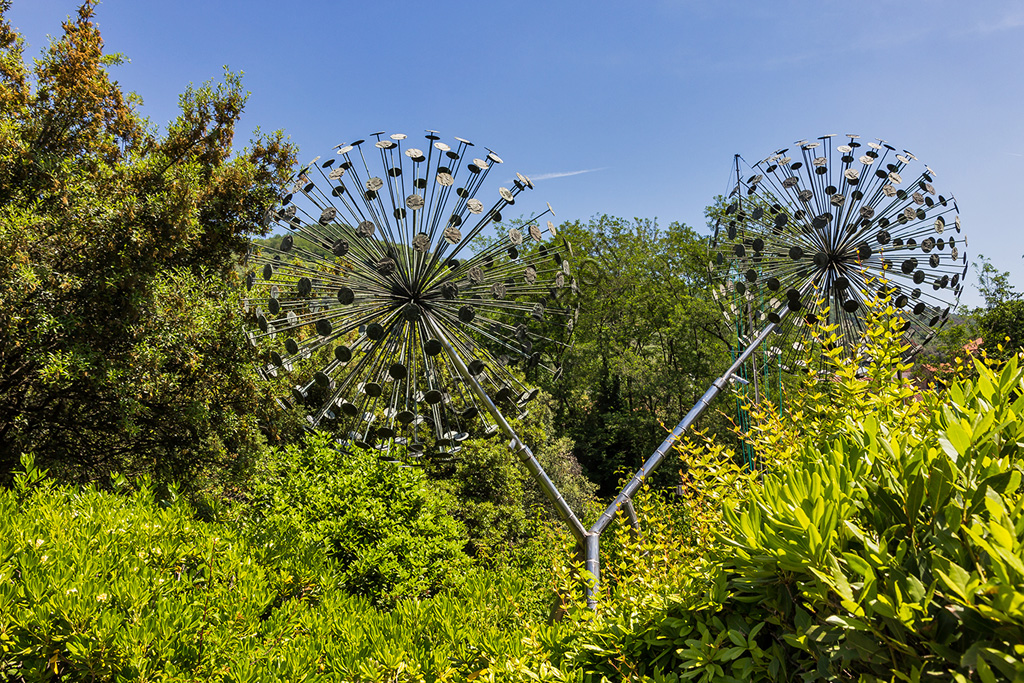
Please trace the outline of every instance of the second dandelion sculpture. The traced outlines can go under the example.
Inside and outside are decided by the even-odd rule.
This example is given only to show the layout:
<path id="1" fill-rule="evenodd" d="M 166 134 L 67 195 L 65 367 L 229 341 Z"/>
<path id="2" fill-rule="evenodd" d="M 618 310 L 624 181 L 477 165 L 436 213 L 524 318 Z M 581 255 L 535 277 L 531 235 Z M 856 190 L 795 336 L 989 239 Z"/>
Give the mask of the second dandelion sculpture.
<path id="1" fill-rule="evenodd" d="M 837 342 L 846 353 L 858 354 L 867 296 L 883 297 L 904 317 L 907 347 L 918 348 L 947 320 L 961 293 L 967 265 L 956 202 L 933 187 L 934 172 L 911 155 L 879 139 L 863 145 L 855 134 L 839 140 L 831 135 L 795 143 L 796 153 L 783 148 L 756 164 L 748 181 L 737 184 L 737 200 L 726 208 L 726 220 L 712 240 L 712 265 L 727 318 L 740 332 L 736 361 L 710 387 L 624 487 L 589 530 L 585 565 L 594 577 L 600 576 L 599 536 L 621 509 L 631 515 L 631 498 L 684 434 L 762 344 L 792 367 L 800 359 L 799 348 L 807 339 L 807 326 L 823 322 L 837 325 Z"/>
<path id="2" fill-rule="evenodd" d="M 770 354 L 780 356 L 785 367 L 792 366 L 804 341 L 803 326 L 823 322 L 835 325 L 838 342 L 848 353 L 856 353 L 864 329 L 863 316 L 866 296 L 880 297 L 893 305 L 905 319 L 904 333 L 910 352 L 921 348 L 947 320 L 960 295 L 967 269 L 966 250 L 955 200 L 934 188 L 934 172 L 906 150 L 900 151 L 884 140 L 862 141 L 857 135 L 840 138 L 830 136 L 800 141 L 755 164 L 749 179 L 737 183 L 736 199 L 726 209 L 712 243 L 713 268 L 719 283 L 714 291 L 730 323 L 739 333 L 740 347 L 751 343 L 753 334 L 770 322 L 778 327 L 770 343 Z"/>

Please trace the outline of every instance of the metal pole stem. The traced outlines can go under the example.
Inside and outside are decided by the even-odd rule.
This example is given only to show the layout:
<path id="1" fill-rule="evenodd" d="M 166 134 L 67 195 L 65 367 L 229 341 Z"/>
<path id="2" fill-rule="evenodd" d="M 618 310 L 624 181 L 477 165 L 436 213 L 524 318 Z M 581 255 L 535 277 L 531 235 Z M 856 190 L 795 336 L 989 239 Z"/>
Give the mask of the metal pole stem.
<path id="1" fill-rule="evenodd" d="M 682 435 L 706 409 L 742 365 L 777 327 L 778 323 L 771 323 L 765 327 L 722 376 L 715 380 L 710 387 L 626 485 L 611 504 L 605 510 L 590 529 L 586 550 L 585 565 L 594 577 L 593 584 L 587 586 L 587 605 L 592 608 L 596 608 L 596 594 L 599 587 L 599 560 L 597 554 L 599 545 L 597 539 L 614 518 L 617 511 L 628 504 L 627 512 L 632 509 L 631 497 L 642 484 L 644 479 L 658 467 L 674 444 L 680 439 Z"/>
<path id="2" fill-rule="evenodd" d="M 600 572 L 599 546 L 600 540 L 600 534 L 596 533 L 589 533 L 586 538 L 583 544 L 585 554 L 584 567 L 590 576 L 587 582 L 586 587 L 587 605 L 592 609 L 596 607 L 596 600 L 595 595 L 598 587 Z"/>
<path id="3" fill-rule="evenodd" d="M 464 379 L 468 382 L 481 402 L 510 440 L 510 448 L 518 455 L 542 490 L 554 506 L 558 514 L 567 525 L 578 543 L 589 551 L 590 535 L 550 479 L 531 450 L 518 436 L 473 375 L 469 371 L 462 358 L 457 354 L 439 326 L 433 320 L 429 313 L 423 317 L 426 325 L 442 345 L 446 353 Z M 595 552 L 598 545 L 594 542 Z"/>

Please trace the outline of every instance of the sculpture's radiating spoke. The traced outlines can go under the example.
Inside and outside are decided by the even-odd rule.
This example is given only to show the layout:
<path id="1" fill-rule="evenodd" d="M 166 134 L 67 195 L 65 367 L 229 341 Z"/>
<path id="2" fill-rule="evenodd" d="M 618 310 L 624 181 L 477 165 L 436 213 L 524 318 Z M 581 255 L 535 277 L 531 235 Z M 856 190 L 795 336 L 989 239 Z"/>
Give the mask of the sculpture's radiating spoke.
<path id="1" fill-rule="evenodd" d="M 313 426 L 329 425 L 351 443 L 388 450 L 397 442 L 415 456 L 429 449 L 450 453 L 471 434 L 493 435 L 498 431 L 431 329 L 441 329 L 466 368 L 497 405 L 519 410 L 537 395 L 512 372 L 512 364 L 561 372 L 555 360 L 566 346 L 576 317 L 575 282 L 565 258 L 570 249 L 549 220 L 546 232 L 538 222 L 551 207 L 515 225 L 501 221 L 533 183 L 520 173 L 492 193 L 481 191 L 485 180 L 503 161 L 490 150 L 473 155 L 473 143 L 457 138 L 451 145 L 429 130 L 423 143 L 411 144 L 406 135 L 377 133 L 369 139 L 340 145 L 329 159 L 316 158 L 296 174 L 291 191 L 266 218 L 266 226 L 285 234 L 275 246 L 251 246 L 245 300 L 250 340 L 260 349 L 263 375 L 291 385 L 281 405 L 303 404 Z"/>

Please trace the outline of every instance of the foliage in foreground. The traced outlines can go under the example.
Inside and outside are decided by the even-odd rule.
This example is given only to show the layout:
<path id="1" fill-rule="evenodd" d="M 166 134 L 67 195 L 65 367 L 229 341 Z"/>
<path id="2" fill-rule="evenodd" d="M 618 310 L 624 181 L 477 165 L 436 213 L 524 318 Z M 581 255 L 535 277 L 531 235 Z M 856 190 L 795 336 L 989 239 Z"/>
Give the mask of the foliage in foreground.
<path id="1" fill-rule="evenodd" d="M 656 680 L 749 681 L 835 680 L 900 681 L 950 680 L 965 681 L 1021 680 L 1024 676 L 1024 499 L 1021 449 L 1024 444 L 1024 369 L 1016 357 L 999 370 L 978 362 L 975 377 L 953 382 L 947 393 L 920 391 L 899 380 L 899 320 L 888 310 L 870 326 L 866 349 L 873 360 L 864 378 L 856 364 L 833 356 L 831 381 L 809 386 L 787 416 L 764 411 L 748 439 L 773 465 L 738 508 L 722 507 L 723 527 L 712 562 L 653 613 L 619 615 L 598 624 L 580 650 L 583 666 L 613 675 L 624 670 Z"/>
<path id="2" fill-rule="evenodd" d="M 197 521 L 184 500 L 157 500 L 148 486 L 130 494 L 55 486 L 30 465 L 12 490 L 0 490 L 0 679 L 34 681 L 85 680 L 240 681 L 363 681 L 566 680 L 550 660 L 564 627 L 543 625 L 543 606 L 524 579 L 498 572 L 471 572 L 457 588 L 425 600 L 404 600 L 389 612 L 378 611 L 368 600 L 338 589 L 347 576 L 326 561 L 320 548 L 303 543 L 291 535 L 254 541 L 224 525 Z"/>
<path id="3" fill-rule="evenodd" d="M 379 605 L 393 605 L 397 599 L 430 595 L 445 585 L 456 585 L 466 570 L 470 559 L 464 554 L 465 528 L 446 513 L 453 503 L 444 493 L 432 489 L 422 470 L 380 460 L 372 450 L 338 448 L 326 434 L 311 435 L 304 444 L 287 447 L 272 454 L 259 476 L 254 478 L 245 523 L 255 536 L 268 539 L 296 536 L 299 543 L 322 550 L 338 571 L 337 586 L 351 594 L 363 596 Z"/>
<path id="4" fill-rule="evenodd" d="M 793 680 L 974 681 L 1021 680 L 1024 672 L 1024 499 L 1021 448 L 1024 437 L 1024 369 L 1016 357 L 1000 369 L 981 363 L 941 394 L 899 380 L 898 320 L 885 311 L 868 330 L 868 370 L 833 356 L 830 368 L 783 412 L 761 411 L 747 437 L 769 466 L 761 479 L 736 467 L 723 447 L 695 441 L 680 450 L 687 468 L 682 498 L 646 492 L 635 500 L 644 522 L 639 536 L 619 524 L 604 539 L 603 593 L 596 614 L 583 607 L 569 538 L 548 527 L 535 546 L 553 569 L 532 575 L 495 562 L 492 569 L 463 566 L 465 578 L 429 597 L 400 600 L 387 612 L 344 590 L 346 565 L 330 559 L 324 544 L 268 524 L 263 535 L 223 523 L 199 522 L 181 500 L 157 501 L 146 486 L 132 495 L 54 486 L 30 467 L 0 499 L 0 664 L 3 676 L 16 680 L 188 680 L 459 681 L 478 680 L 789 681 Z M 334 475 L 326 461 L 303 481 L 318 500 Z M 399 494 L 364 487 L 365 495 L 404 498 Z M 325 521 L 344 509 L 327 505 Z"/>

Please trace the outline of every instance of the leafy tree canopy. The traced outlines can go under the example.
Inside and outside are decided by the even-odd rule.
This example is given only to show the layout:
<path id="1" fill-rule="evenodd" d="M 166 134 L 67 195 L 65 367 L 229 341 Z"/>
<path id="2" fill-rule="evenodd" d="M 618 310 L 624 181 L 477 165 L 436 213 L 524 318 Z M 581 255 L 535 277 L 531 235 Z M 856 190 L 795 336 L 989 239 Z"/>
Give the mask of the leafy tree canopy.
<path id="1" fill-rule="evenodd" d="M 1018 293 L 1010 282 L 1010 273 L 1006 271 L 1000 272 L 984 255 L 979 254 L 978 261 L 973 264 L 978 276 L 977 288 L 984 298 L 986 309 L 990 310 L 1008 302 L 1020 300 L 1024 294 Z"/>
<path id="2" fill-rule="evenodd" d="M 605 496 L 613 490 L 624 469 L 634 470 L 666 434 L 660 423 L 674 424 L 704 392 L 729 358 L 719 332 L 720 313 L 709 297 L 706 239 L 687 226 L 676 222 L 663 229 L 653 220 L 600 216 L 587 222 L 564 222 L 559 231 L 571 242 L 576 253 L 576 276 L 580 284 L 580 318 L 574 333 L 574 347 L 569 360 L 569 382 L 551 392 L 562 401 L 562 416 L 576 442 L 576 456 Z"/>
<path id="3" fill-rule="evenodd" d="M 189 88 L 180 96 L 181 115 L 160 131 L 139 114 L 140 98 L 123 92 L 107 68 L 122 63 L 121 55 L 104 55 L 101 36 L 93 21 L 95 1 L 87 0 L 37 61 L 25 63 L 22 39 L 5 19 L 10 0 L 0 0 L 0 472 L 10 473 L 22 451 L 35 451 L 39 462 L 60 476 L 83 480 L 114 470 L 178 477 L 196 474 L 212 464 L 242 466 L 262 441 L 257 426 L 259 384 L 240 348 L 232 271 L 251 231 L 282 188 L 293 164 L 295 149 L 278 133 L 257 136 L 245 149 L 233 151 L 234 129 L 247 99 L 238 74 L 226 72 L 222 81 Z"/>

